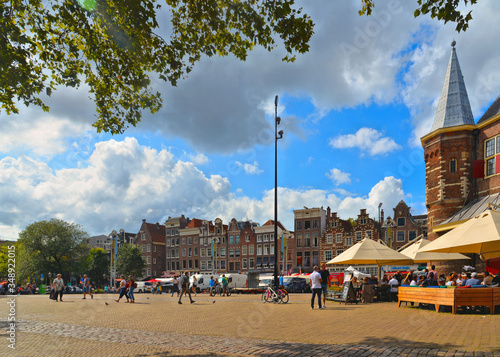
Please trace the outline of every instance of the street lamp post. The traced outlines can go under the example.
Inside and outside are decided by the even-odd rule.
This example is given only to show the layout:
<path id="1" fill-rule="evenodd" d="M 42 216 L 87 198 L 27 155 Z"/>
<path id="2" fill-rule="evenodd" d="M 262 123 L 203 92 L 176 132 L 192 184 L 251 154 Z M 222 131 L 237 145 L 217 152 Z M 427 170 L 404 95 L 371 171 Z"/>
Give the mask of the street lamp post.
<path id="1" fill-rule="evenodd" d="M 274 202 L 274 255 L 274 286 L 278 286 L 279 283 L 278 278 L 278 261 L 276 252 L 278 251 L 278 232 L 277 228 L 278 216 L 278 204 L 277 181 L 277 146 L 278 140 L 283 138 L 283 130 L 277 131 L 277 128 L 281 121 L 281 118 L 277 116 L 278 97 L 276 94 L 275 101 L 275 186 L 274 195 L 275 193 Z"/>
<path id="2" fill-rule="evenodd" d="M 380 241 L 381 237 L 381 224 L 382 226 L 381 217 L 381 208 L 383 204 L 381 201 L 378 206 L 378 224 L 379 222 L 378 229 L 378 238 Z"/>

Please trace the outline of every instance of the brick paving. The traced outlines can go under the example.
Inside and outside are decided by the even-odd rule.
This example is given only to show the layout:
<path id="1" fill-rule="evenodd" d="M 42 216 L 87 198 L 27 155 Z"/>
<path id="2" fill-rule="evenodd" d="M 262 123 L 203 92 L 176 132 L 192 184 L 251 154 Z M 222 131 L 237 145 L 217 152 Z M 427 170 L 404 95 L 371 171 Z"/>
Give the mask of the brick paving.
<path id="1" fill-rule="evenodd" d="M 16 351 L 7 348 L 8 327 L 6 319 L 9 309 L 5 295 L 0 300 L 0 356 L 69 356 L 73 357 L 93 355 L 102 356 L 172 356 L 189 355 L 212 356 L 396 356 L 500 356 L 500 342 L 497 338 L 500 316 L 496 315 L 438 313 L 409 307 L 398 308 L 396 303 L 384 303 L 349 305 L 329 302 L 326 310 L 310 309 L 309 294 L 292 294 L 287 305 L 262 304 L 258 295 L 246 295 L 212 298 L 206 295 L 198 295 L 194 304 L 183 298 L 183 305 L 177 305 L 177 298 L 164 295 L 136 294 L 137 304 L 114 303 L 115 295 L 95 295 L 94 299 L 81 300 L 82 295 L 66 295 L 62 303 L 48 300 L 48 296 L 16 296 Z"/>

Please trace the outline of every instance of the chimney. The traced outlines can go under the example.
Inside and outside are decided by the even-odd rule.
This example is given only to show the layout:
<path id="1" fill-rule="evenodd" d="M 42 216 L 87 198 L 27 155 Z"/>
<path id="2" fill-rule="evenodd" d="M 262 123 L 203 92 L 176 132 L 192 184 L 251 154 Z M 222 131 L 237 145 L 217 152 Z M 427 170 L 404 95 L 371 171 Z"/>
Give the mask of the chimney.
<path id="1" fill-rule="evenodd" d="M 330 218 L 331 212 L 331 210 L 329 206 L 327 208 L 327 219 Z"/>

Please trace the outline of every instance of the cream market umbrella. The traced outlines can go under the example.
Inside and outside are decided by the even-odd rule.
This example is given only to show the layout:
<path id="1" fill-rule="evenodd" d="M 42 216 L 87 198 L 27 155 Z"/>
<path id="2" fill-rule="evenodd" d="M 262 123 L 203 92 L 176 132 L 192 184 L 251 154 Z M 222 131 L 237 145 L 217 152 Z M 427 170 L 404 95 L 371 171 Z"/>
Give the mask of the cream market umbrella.
<path id="1" fill-rule="evenodd" d="M 365 238 L 330 261 L 326 264 L 371 264 L 379 266 L 393 264 L 411 264 L 412 260 L 408 257 L 380 243 L 368 238 Z"/>
<path id="2" fill-rule="evenodd" d="M 420 249 L 423 252 L 465 253 L 477 253 L 481 255 L 481 259 L 485 260 L 500 257 L 500 213 L 489 210 L 474 217 Z"/>
<path id="3" fill-rule="evenodd" d="M 431 252 L 424 252 L 419 250 L 426 246 L 431 242 L 426 239 L 420 239 L 420 240 L 412 244 L 400 252 L 405 255 L 412 259 L 414 263 L 425 263 L 433 261 L 447 261 L 452 260 L 471 259 L 466 256 L 459 253 L 453 253 Z"/>

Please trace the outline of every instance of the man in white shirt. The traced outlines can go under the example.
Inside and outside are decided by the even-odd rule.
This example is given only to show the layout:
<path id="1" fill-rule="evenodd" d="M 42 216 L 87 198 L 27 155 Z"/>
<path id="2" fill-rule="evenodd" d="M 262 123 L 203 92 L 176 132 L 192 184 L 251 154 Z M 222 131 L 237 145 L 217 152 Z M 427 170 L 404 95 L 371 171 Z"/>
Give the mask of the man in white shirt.
<path id="1" fill-rule="evenodd" d="M 399 283 L 397 279 L 396 280 L 396 275 L 393 275 L 392 279 L 389 282 L 390 289 L 391 301 L 397 301 L 398 285 Z"/>
<path id="2" fill-rule="evenodd" d="M 321 299 L 322 289 L 321 285 L 322 281 L 318 266 L 314 266 L 313 271 L 313 272 L 310 276 L 310 281 L 312 293 L 311 304 L 311 309 L 314 309 L 314 301 L 316 294 L 318 301 L 319 309 L 323 309 L 325 308 L 321 303 Z"/>

